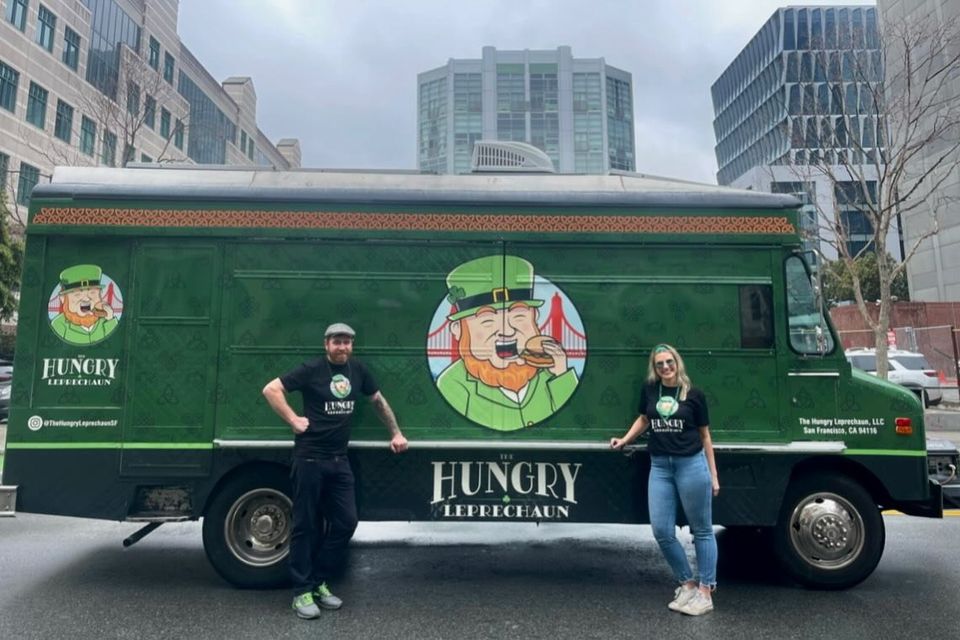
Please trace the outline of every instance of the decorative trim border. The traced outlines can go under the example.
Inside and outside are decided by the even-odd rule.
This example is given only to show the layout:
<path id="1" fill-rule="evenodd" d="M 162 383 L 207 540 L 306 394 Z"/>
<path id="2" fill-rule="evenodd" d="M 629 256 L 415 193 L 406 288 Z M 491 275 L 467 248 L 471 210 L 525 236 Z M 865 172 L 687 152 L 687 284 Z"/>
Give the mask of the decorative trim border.
<path id="1" fill-rule="evenodd" d="M 412 231 L 474 231 L 582 233 L 587 232 L 614 233 L 768 234 L 795 234 L 796 230 L 786 216 L 664 216 L 583 215 L 453 214 L 385 213 L 211 210 L 169 210 L 59 207 L 44 207 L 34 218 L 34 224 L 105 226 L 197 228 L 261 228 Z"/>

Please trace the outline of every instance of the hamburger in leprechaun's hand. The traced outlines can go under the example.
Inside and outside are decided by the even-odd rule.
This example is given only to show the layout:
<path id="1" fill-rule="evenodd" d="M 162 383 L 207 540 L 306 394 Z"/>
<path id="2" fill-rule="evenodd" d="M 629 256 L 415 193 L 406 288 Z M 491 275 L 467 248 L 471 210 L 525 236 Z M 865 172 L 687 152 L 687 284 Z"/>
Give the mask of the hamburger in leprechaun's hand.
<path id="1" fill-rule="evenodd" d="M 552 368 L 555 364 L 555 359 L 551 352 L 563 354 L 563 349 L 553 338 L 548 336 L 538 335 L 528 340 L 524 349 L 520 354 L 520 358 L 526 363 L 534 367 L 541 368 Z"/>

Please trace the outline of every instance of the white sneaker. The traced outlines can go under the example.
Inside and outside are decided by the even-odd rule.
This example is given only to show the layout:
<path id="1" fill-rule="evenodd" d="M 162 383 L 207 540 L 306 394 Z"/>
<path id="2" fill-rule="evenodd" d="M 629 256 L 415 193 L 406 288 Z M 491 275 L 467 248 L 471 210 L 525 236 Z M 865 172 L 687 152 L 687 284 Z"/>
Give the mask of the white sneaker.
<path id="1" fill-rule="evenodd" d="M 684 605 L 680 606 L 679 611 L 687 615 L 696 616 L 703 615 L 712 611 L 714 608 L 711 597 L 705 595 L 698 589 L 694 589 L 695 593 Z"/>
<path id="2" fill-rule="evenodd" d="M 675 597 L 668 605 L 668 609 L 675 611 L 681 611 L 681 608 L 695 595 L 698 590 L 696 587 L 688 587 L 685 585 L 681 585 L 675 589 Z"/>

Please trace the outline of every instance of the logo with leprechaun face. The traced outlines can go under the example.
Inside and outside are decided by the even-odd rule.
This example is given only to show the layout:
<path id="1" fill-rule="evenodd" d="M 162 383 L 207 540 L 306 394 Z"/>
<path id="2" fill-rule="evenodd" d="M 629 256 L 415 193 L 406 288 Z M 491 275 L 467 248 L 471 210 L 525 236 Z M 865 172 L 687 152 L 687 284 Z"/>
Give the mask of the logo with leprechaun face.
<path id="1" fill-rule="evenodd" d="M 345 398 L 350 395 L 351 389 L 351 384 L 349 378 L 341 374 L 337 374 L 332 377 L 330 385 L 330 391 L 336 398 L 341 399 Z"/>
<path id="2" fill-rule="evenodd" d="M 579 383 L 586 357 L 586 336 L 580 316 L 573 304 L 560 289 L 543 277 L 537 276 L 531 263 L 517 256 L 494 255 L 471 260 L 456 267 L 446 277 L 447 290 L 434 315 L 428 335 L 428 360 L 437 389 L 450 406 L 472 422 L 497 431 L 511 431 L 533 426 L 550 418 L 570 399 Z"/>
<path id="3" fill-rule="evenodd" d="M 122 297 L 119 287 L 97 265 L 81 264 L 64 269 L 60 274 L 58 283 L 53 290 L 48 300 L 48 314 L 51 328 L 56 335 L 69 344 L 79 346 L 88 346 L 105 340 L 117 327 L 122 314 Z"/>

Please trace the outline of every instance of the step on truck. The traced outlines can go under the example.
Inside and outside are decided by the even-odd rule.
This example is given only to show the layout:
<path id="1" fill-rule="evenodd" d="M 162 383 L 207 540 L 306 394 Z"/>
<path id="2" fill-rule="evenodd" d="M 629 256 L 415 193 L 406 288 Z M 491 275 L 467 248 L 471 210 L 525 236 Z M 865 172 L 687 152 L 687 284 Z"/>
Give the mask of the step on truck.
<path id="1" fill-rule="evenodd" d="M 260 587 L 284 583 L 291 522 L 288 474 L 293 436 L 260 396 L 264 383 L 323 352 L 323 326 L 345 320 L 358 331 L 356 353 L 374 373 L 411 443 L 406 455 L 391 455 L 383 428 L 369 406 L 357 411 L 350 452 L 357 479 L 358 514 L 365 520 L 648 523 L 646 480 L 649 460 L 643 441 L 621 453 L 607 444 L 634 420 L 651 348 L 662 341 L 676 345 L 708 399 L 722 490 L 713 507 L 717 525 L 766 529 L 786 574 L 809 587 L 844 588 L 864 580 L 879 563 L 885 542 L 882 508 L 930 518 L 942 516 L 942 490 L 929 476 L 922 407 L 910 392 L 851 368 L 816 294 L 798 230 L 798 202 L 792 198 L 622 173 L 611 175 L 436 175 L 310 171 L 289 172 L 153 166 L 128 168 L 58 168 L 51 183 L 36 186 L 30 205 L 4 475 L 21 511 L 145 523 L 128 545 L 163 522 L 203 519 L 203 547 L 216 570 L 235 586 Z M 536 370 L 519 392 L 472 367 L 515 361 L 536 334 L 548 335 L 563 348 L 554 361 Z M 534 310 L 534 323 L 488 327 L 457 311 L 484 303 Z"/>

